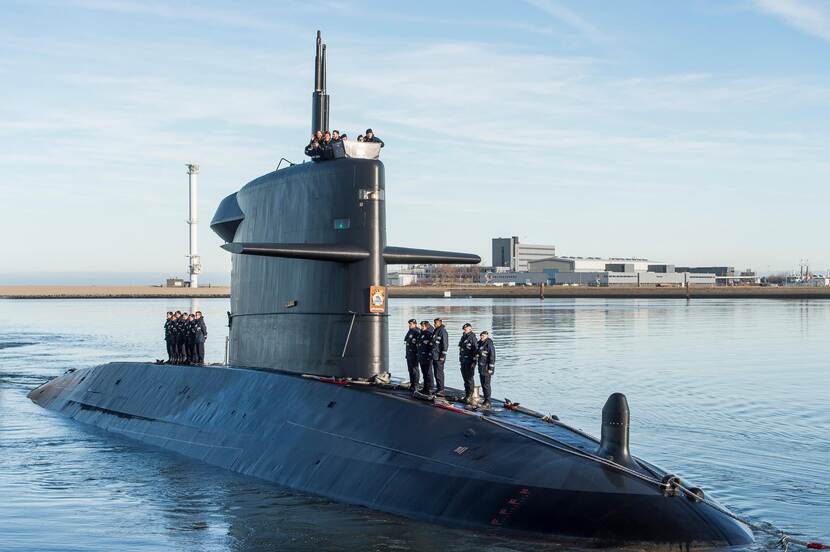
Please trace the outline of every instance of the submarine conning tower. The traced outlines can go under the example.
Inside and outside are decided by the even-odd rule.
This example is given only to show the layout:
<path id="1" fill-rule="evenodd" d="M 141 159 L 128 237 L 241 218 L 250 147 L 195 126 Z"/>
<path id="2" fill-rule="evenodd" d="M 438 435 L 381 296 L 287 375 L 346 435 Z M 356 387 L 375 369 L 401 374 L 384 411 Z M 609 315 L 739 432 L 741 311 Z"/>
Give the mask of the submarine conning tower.
<path id="1" fill-rule="evenodd" d="M 222 247 L 232 253 L 231 298 L 229 360 L 232 365 L 280 369 L 298 373 L 360 379 L 369 379 L 388 372 L 388 330 L 386 264 L 478 264 L 481 257 L 470 254 L 386 246 L 384 164 L 377 159 L 377 144 L 352 144 L 341 158 L 293 165 L 257 178 L 221 202 L 210 226 L 227 243 Z M 329 99 L 325 92 L 325 47 L 318 33 L 311 129 L 328 128 Z"/>

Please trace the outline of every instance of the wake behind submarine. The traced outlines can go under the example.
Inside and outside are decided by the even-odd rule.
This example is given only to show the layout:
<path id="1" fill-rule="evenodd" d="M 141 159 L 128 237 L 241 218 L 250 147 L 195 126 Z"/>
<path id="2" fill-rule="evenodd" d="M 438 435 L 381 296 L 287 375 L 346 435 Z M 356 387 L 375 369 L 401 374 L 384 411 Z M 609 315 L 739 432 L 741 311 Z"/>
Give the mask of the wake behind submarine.
<path id="1" fill-rule="evenodd" d="M 375 144 L 347 143 L 334 160 L 291 165 L 255 179 L 222 201 L 210 225 L 232 254 L 229 364 L 204 367 L 133 362 L 120 362 L 71 371 L 33 390 L 28 396 L 36 403 L 82 422 L 218 466 L 331 499 L 422 520 L 493 533 L 561 541 L 575 539 L 588 544 L 642 544 L 689 547 L 738 545 L 752 542 L 752 533 L 728 511 L 665 471 L 629 454 L 629 408 L 623 394 L 612 394 L 602 410 L 601 439 L 505 400 L 488 412 L 466 410 L 449 389 L 447 402 L 419 400 L 389 374 L 386 264 L 479 263 L 476 255 L 388 246 L 386 240 L 384 167 Z M 325 85 L 325 50 L 318 31 L 311 129 L 328 130 L 329 100 Z"/>

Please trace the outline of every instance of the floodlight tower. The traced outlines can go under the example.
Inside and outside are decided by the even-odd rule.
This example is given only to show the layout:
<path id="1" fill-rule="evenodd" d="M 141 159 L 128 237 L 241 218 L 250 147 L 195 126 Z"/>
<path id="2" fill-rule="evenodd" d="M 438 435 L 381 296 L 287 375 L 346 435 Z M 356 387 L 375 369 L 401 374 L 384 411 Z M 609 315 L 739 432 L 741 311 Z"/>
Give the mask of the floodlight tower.
<path id="1" fill-rule="evenodd" d="M 199 165 L 195 164 L 186 164 L 187 172 L 189 176 L 189 218 L 187 222 L 190 228 L 189 237 L 189 264 L 190 288 L 198 288 L 198 275 L 201 271 L 201 265 L 199 256 L 197 252 L 197 226 L 198 222 L 197 209 L 197 177 L 199 170 Z"/>

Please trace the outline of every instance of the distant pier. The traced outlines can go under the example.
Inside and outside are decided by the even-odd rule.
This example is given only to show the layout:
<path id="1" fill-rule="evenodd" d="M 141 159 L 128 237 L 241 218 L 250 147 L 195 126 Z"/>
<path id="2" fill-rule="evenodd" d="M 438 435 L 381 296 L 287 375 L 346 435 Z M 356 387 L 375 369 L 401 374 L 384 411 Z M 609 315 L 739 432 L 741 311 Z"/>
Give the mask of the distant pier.
<path id="1" fill-rule="evenodd" d="M 139 299 L 162 298 L 230 298 L 230 288 L 225 286 L 190 288 L 186 287 L 179 287 L 107 285 L 7 285 L 0 287 L 0 298 L 5 299 Z"/>
<path id="2" fill-rule="evenodd" d="M 142 299 L 165 298 L 230 298 L 230 287 L 220 286 L 192 288 L 173 288 L 154 286 L 61 285 L 0 285 L 0 299 Z M 465 287 L 443 286 L 389 287 L 389 297 L 432 298 L 446 298 L 448 293 L 451 298 L 540 298 L 539 286 L 475 286 Z M 717 286 L 713 287 L 689 287 L 688 299 L 721 298 L 739 299 L 750 298 L 785 299 L 830 299 L 830 287 L 771 287 L 749 286 Z M 546 286 L 544 290 L 544 298 L 666 298 L 687 299 L 687 289 L 678 287 L 612 287 Z"/>

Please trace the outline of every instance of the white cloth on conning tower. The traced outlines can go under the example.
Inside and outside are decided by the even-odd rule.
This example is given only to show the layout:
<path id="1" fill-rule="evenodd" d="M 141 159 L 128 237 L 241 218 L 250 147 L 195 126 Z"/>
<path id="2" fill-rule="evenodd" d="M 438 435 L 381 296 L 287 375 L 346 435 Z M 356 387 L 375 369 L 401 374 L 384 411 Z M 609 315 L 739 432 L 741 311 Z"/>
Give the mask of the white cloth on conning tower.
<path id="1" fill-rule="evenodd" d="M 342 141 L 343 142 L 347 156 L 352 158 L 373 159 L 379 159 L 380 148 L 380 143 L 364 142 L 360 142 L 349 140 Z"/>

